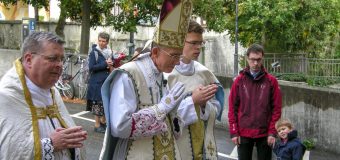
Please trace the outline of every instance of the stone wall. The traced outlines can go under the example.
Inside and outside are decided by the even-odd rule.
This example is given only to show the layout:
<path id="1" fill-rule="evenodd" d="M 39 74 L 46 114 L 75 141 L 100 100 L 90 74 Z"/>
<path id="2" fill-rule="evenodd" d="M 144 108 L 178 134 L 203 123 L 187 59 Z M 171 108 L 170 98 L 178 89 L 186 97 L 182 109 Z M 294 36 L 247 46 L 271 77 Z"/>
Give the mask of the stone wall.
<path id="1" fill-rule="evenodd" d="M 0 49 L 0 79 L 13 65 L 14 60 L 20 57 L 21 57 L 20 51 L 16 50 Z"/>
<path id="2" fill-rule="evenodd" d="M 21 21 L 0 21 L 0 48 L 5 49 L 19 49 L 21 46 L 21 29 L 22 25 Z M 112 49 L 118 51 L 123 51 L 128 52 L 127 46 L 129 42 L 129 33 L 125 33 L 115 32 L 112 27 L 99 27 L 101 26 L 95 28 L 91 28 L 90 33 L 90 45 L 97 43 L 97 37 L 99 32 L 105 31 L 111 35 L 110 43 L 109 44 Z M 64 31 L 65 37 L 65 48 L 69 48 L 79 50 L 80 46 L 81 26 L 77 24 L 68 23 L 65 27 Z M 141 26 L 136 27 L 138 31 L 135 35 L 135 47 L 142 47 L 147 40 L 152 38 L 154 30 L 154 27 Z M 42 31 L 46 31 L 55 32 L 56 23 L 52 22 L 39 22 L 37 25 L 36 30 Z"/>
<path id="3" fill-rule="evenodd" d="M 0 48 L 7 49 L 20 49 L 21 43 L 21 21 L 9 21 L 11 22 L 5 21 L 0 21 Z"/>
<path id="4" fill-rule="evenodd" d="M 204 34 L 204 38 L 206 41 L 206 43 L 204 55 L 204 62 L 205 66 L 206 66 L 213 71 L 215 75 L 222 76 L 233 76 L 234 70 L 234 63 L 235 45 L 230 40 L 230 38 L 227 31 L 225 32 L 220 34 L 213 32 L 208 32 Z M 239 44 L 238 54 L 243 56 L 246 51 L 246 48 L 245 48 L 240 45 Z M 240 67 L 239 65 L 239 69 L 240 71 Z"/>

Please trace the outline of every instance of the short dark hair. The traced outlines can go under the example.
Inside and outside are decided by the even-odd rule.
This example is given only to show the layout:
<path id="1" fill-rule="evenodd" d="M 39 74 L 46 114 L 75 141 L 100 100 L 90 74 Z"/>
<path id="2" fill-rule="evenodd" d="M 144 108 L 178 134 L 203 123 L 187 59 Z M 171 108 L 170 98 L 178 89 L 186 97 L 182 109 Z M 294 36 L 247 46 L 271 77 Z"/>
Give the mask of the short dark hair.
<path id="1" fill-rule="evenodd" d="M 38 31 L 36 31 L 32 33 L 27 37 L 25 39 L 21 51 L 23 56 L 27 51 L 34 52 L 40 52 L 41 48 L 42 50 L 43 48 L 44 43 L 48 42 L 49 43 L 53 43 L 58 44 L 62 46 L 65 42 L 58 36 L 50 32 Z"/>
<path id="2" fill-rule="evenodd" d="M 189 24 L 188 33 L 196 33 L 203 34 L 204 30 L 204 29 L 200 24 L 193 20 L 190 20 Z"/>
<path id="3" fill-rule="evenodd" d="M 110 39 L 110 35 L 108 33 L 104 32 L 100 32 L 98 36 L 98 38 L 102 38 L 106 40 L 108 43 Z"/>
<path id="4" fill-rule="evenodd" d="M 252 44 L 247 50 L 246 54 L 248 57 L 251 52 L 256 53 L 261 53 L 263 57 L 264 55 L 264 50 L 263 46 L 262 46 L 258 44 Z"/>

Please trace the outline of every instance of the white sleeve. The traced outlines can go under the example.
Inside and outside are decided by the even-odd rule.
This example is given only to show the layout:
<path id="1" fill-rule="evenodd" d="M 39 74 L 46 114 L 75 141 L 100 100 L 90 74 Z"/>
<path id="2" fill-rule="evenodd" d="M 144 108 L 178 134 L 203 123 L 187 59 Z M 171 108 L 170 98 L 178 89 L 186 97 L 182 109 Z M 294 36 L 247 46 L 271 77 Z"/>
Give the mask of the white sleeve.
<path id="1" fill-rule="evenodd" d="M 130 138 L 147 137 L 152 136 L 161 132 L 165 132 L 167 130 L 167 126 L 163 118 L 159 118 L 158 114 L 156 114 L 155 108 L 156 106 L 151 106 L 147 108 L 137 111 L 137 99 L 134 87 L 132 81 L 126 73 L 118 72 L 114 78 L 112 82 L 113 86 L 112 87 L 110 98 L 110 107 L 109 112 L 111 116 L 110 122 L 111 128 L 111 134 L 115 137 L 126 138 Z"/>
<path id="2" fill-rule="evenodd" d="M 182 100 L 178 107 L 177 112 L 178 115 L 180 119 L 183 126 L 186 126 L 191 124 L 197 121 L 198 119 L 198 118 L 193 101 L 191 96 L 189 96 Z"/>
<path id="3" fill-rule="evenodd" d="M 210 113 L 210 111 L 215 111 L 216 113 L 220 113 L 219 112 L 221 109 L 220 103 L 214 98 L 213 98 L 208 101 L 207 102 L 205 108 L 204 106 L 204 110 L 203 111 L 201 106 L 200 109 L 201 107 L 200 112 L 200 118 L 203 120 L 208 120 Z"/>

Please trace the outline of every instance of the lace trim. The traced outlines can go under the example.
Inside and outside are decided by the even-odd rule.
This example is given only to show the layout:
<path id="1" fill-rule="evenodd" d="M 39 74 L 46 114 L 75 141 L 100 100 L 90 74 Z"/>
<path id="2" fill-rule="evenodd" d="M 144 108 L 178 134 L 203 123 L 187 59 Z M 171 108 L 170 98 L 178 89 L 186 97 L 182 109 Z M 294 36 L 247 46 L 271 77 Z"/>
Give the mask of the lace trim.
<path id="1" fill-rule="evenodd" d="M 165 122 L 158 120 L 157 116 L 155 116 L 152 109 L 143 109 L 138 112 L 131 115 L 135 123 L 135 129 L 133 132 L 131 137 L 137 139 L 135 138 L 142 137 L 150 137 L 155 135 L 159 133 L 163 133 L 167 131 L 167 126 Z"/>
<path id="2" fill-rule="evenodd" d="M 41 139 L 42 144 L 42 148 L 43 160 L 54 160 L 54 156 L 53 154 L 54 148 L 52 144 L 52 142 L 50 138 L 45 138 Z"/>

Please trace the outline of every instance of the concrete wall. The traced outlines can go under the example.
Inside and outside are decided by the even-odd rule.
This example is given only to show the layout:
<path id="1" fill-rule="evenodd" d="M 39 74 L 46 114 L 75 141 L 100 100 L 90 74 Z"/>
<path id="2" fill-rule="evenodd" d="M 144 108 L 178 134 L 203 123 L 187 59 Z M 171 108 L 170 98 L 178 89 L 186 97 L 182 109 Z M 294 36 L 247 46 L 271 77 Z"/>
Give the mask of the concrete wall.
<path id="1" fill-rule="evenodd" d="M 21 25 L 22 27 L 21 21 L 0 21 L 0 48 L 5 49 L 20 49 L 22 41 L 21 40 Z M 112 27 L 99 27 L 101 26 L 95 28 L 91 28 L 90 33 L 90 45 L 97 43 L 97 37 L 99 32 L 105 31 L 111 35 L 110 46 L 113 50 L 118 51 L 123 51 L 128 52 L 128 48 L 127 46 L 129 42 L 129 33 L 125 33 L 115 32 Z M 70 23 L 65 26 L 64 32 L 65 36 L 65 48 L 71 48 L 77 50 L 80 48 L 81 26 L 78 24 L 70 24 Z M 154 27 L 138 26 L 137 28 L 138 32 L 135 35 L 135 47 L 142 47 L 147 40 L 152 38 L 154 31 Z M 36 30 L 43 31 L 47 31 L 54 32 L 56 27 L 56 23 L 52 22 L 39 22 Z"/>
<path id="2" fill-rule="evenodd" d="M 333 152 L 340 153 L 340 131 L 339 127 L 340 121 L 340 90 L 334 89 L 329 89 L 316 87 L 312 87 L 299 83 L 280 82 L 283 95 L 283 109 L 282 116 L 290 119 L 294 124 L 302 138 L 306 138 L 306 137 L 314 139 L 316 142 L 316 146 Z"/>
<path id="3" fill-rule="evenodd" d="M 229 36 L 227 31 L 220 34 L 219 33 L 211 32 L 204 33 L 204 38 L 206 41 L 206 43 L 204 55 L 204 63 L 210 70 L 214 72 L 215 75 L 227 77 L 225 76 L 233 76 L 234 68 L 234 62 L 235 46 L 230 40 L 230 36 Z M 240 45 L 239 45 L 238 54 L 243 56 L 246 51 L 246 48 L 245 48 Z"/>
<path id="4" fill-rule="evenodd" d="M 340 121 L 340 90 L 327 88 L 314 87 L 308 86 L 303 83 L 298 83 L 283 81 L 279 81 L 280 86 L 282 93 L 283 106 L 282 113 L 282 117 L 290 119 L 298 131 L 300 139 L 312 138 L 316 143 L 316 147 L 331 152 L 340 153 L 340 131 L 339 127 Z M 230 88 L 232 84 L 232 77 L 218 77 L 221 82 L 224 86 L 226 92 L 225 103 L 225 110 L 223 111 L 222 122 L 218 122 L 217 125 L 219 126 L 228 128 L 228 121 L 227 117 L 228 109 L 228 99 Z"/>
<path id="5" fill-rule="evenodd" d="M 6 71 L 10 69 L 13 65 L 14 60 L 20 57 L 21 57 L 20 51 L 16 50 L 0 49 L 0 78 L 4 75 Z"/>

